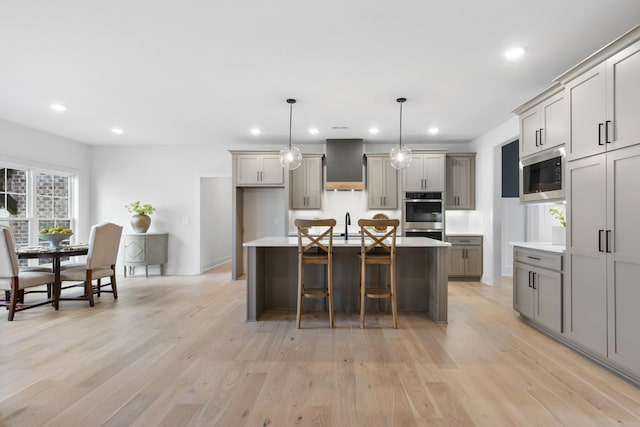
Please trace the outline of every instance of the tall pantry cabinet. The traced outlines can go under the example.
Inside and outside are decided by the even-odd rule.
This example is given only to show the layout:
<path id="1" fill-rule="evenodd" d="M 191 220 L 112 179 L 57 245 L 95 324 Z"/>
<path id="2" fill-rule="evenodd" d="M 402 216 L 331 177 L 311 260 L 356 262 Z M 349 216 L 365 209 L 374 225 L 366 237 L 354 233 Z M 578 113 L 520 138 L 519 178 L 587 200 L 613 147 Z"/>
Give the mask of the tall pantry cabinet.
<path id="1" fill-rule="evenodd" d="M 565 85 L 569 140 L 567 146 L 566 183 L 567 213 L 566 284 L 564 294 L 564 312 L 567 338 L 576 346 L 626 375 L 640 381 L 640 311 L 637 306 L 640 301 L 640 234 L 640 199 L 637 195 L 640 180 L 640 58 L 640 26 L 558 78 Z"/>

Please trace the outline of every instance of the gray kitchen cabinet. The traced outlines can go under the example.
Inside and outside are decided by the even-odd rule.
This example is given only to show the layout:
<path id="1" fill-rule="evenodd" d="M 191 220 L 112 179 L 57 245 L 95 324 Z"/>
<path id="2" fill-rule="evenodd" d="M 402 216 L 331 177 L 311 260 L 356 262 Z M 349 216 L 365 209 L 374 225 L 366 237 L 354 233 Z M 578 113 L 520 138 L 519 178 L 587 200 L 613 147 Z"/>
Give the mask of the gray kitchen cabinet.
<path id="1" fill-rule="evenodd" d="M 323 186 L 323 155 L 318 155 L 304 155 L 302 165 L 291 172 L 290 186 L 291 196 L 291 209 L 321 209 L 321 202 Z"/>
<path id="2" fill-rule="evenodd" d="M 398 185 L 397 174 L 397 170 L 391 166 L 390 160 L 388 154 L 368 154 L 366 158 L 367 178 L 366 186 L 368 205 L 368 209 L 398 209 L 397 192 Z"/>
<path id="3" fill-rule="evenodd" d="M 520 130 L 520 158 L 554 147 L 565 144 L 568 138 L 564 91 L 560 85 L 555 85 L 532 100 L 515 110 L 519 114 Z"/>
<path id="4" fill-rule="evenodd" d="M 576 71 L 571 71 L 560 77 L 566 85 L 567 102 L 566 115 L 569 125 L 569 143 L 566 150 L 567 160 L 573 160 L 640 143 L 640 122 L 637 118 L 640 114 L 640 40 L 578 75 Z"/>
<path id="5" fill-rule="evenodd" d="M 445 190 L 445 153 L 430 153 L 412 152 L 413 159 L 410 166 L 404 170 L 403 177 L 403 191 L 408 192 L 441 192 Z"/>
<path id="6" fill-rule="evenodd" d="M 515 247 L 514 252 L 513 281 L 513 308 L 529 320 L 546 328 L 558 334 L 562 334 L 563 330 L 562 315 L 562 300 L 563 284 L 562 263 L 563 259 L 562 255 L 535 250 Z"/>
<path id="7" fill-rule="evenodd" d="M 449 276 L 453 278 L 480 278 L 483 272 L 482 265 L 483 260 L 482 251 L 482 236 L 448 236 L 447 241 L 452 244 L 450 251 L 449 259 L 450 263 L 449 267 Z"/>
<path id="8" fill-rule="evenodd" d="M 236 186 L 284 186 L 284 169 L 281 164 L 279 158 L 279 153 L 273 153 L 246 153 L 234 155 L 234 160 L 236 164 Z"/>
<path id="9" fill-rule="evenodd" d="M 127 266 L 129 269 L 129 274 L 133 273 L 133 268 L 137 266 L 145 266 L 145 276 L 148 277 L 148 269 L 149 265 L 160 265 L 160 274 L 164 276 L 164 267 L 168 259 L 168 233 L 133 233 L 131 234 L 123 234 L 122 252 L 122 256 L 124 268 L 124 276 L 127 277 Z"/>
<path id="10" fill-rule="evenodd" d="M 640 378 L 640 316 L 637 306 L 640 296 L 640 229 L 637 224 L 640 213 L 640 200 L 637 196 L 637 186 L 640 181 L 640 145 L 618 150 L 569 162 L 567 218 L 568 230 L 567 254 L 571 263 L 568 276 L 569 292 L 564 296 L 571 314 L 568 318 L 568 336 L 580 346 L 613 363 L 619 369 L 635 377 Z"/>
<path id="11" fill-rule="evenodd" d="M 456 153 L 446 155 L 446 209 L 451 210 L 475 210 L 475 153 Z"/>

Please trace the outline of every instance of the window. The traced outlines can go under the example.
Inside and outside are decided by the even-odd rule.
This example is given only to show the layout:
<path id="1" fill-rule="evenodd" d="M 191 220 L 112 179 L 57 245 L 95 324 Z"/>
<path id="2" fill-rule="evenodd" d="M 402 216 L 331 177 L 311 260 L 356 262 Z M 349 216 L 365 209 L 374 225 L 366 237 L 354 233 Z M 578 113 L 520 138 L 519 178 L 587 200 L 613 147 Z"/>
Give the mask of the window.
<path id="1" fill-rule="evenodd" d="M 71 215 L 72 187 L 74 176 L 58 172 L 49 172 L 36 170 L 4 167 L 0 169 L 0 223 L 8 223 L 12 229 L 17 246 L 34 246 L 39 244 L 38 233 L 41 229 L 59 226 L 65 228 L 72 228 L 73 219 Z"/>

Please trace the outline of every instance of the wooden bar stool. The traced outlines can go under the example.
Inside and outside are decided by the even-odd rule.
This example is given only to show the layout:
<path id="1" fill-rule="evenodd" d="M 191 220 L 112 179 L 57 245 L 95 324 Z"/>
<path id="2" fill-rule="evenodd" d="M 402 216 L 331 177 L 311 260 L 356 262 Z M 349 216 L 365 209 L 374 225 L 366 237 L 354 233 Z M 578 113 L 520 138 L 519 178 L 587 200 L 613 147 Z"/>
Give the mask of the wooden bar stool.
<path id="1" fill-rule="evenodd" d="M 361 229 L 360 274 L 360 327 L 364 328 L 365 320 L 366 298 L 379 299 L 387 299 L 387 310 L 390 302 L 393 316 L 394 328 L 398 328 L 396 290 L 396 236 L 399 219 L 361 219 L 357 222 Z M 386 282 L 384 288 L 366 288 L 366 265 L 386 265 Z"/>
<path id="2" fill-rule="evenodd" d="M 329 314 L 330 327 L 333 328 L 334 324 L 333 291 L 333 281 L 332 277 L 333 271 L 333 228 L 336 224 L 336 219 L 331 219 L 309 220 L 297 219 L 294 223 L 298 231 L 298 283 L 297 306 L 297 328 L 301 328 L 301 317 L 304 310 L 304 298 L 328 298 Z M 305 286 L 304 272 L 304 268 L 306 264 L 327 265 L 327 287 L 313 288 Z M 321 231 L 316 235 L 311 234 L 310 227 L 314 227 L 313 234 L 318 230 Z M 328 237 L 328 245 L 326 241 L 322 241 Z"/>

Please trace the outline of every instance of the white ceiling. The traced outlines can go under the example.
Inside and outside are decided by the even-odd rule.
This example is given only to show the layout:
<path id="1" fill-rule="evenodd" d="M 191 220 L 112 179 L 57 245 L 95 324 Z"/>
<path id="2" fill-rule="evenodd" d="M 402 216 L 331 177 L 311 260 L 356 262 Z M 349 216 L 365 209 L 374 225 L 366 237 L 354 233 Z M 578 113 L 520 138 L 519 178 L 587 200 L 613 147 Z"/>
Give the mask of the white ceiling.
<path id="1" fill-rule="evenodd" d="M 640 0 L 483 0 L 321 0 L 222 1 L 204 0 L 62 0 L 56 1 L 0 0 L 0 118 L 90 144 L 209 144 L 231 149 L 234 144 L 263 144 L 284 143 L 288 140 L 289 114 L 286 98 L 298 98 L 293 111 L 293 143 L 321 141 L 327 138 L 364 138 L 371 141 L 397 141 L 399 108 L 394 99 L 404 95 L 403 139 L 406 143 L 469 141 L 508 119 L 513 109 L 550 85 L 554 77 L 640 23 Z M 519 62 L 507 62 L 502 53 L 512 45 L 525 45 L 527 53 Z M 48 105 L 61 102 L 69 110 L 55 114 Z M 431 125 L 442 129 L 437 137 L 426 134 Z M 264 131 L 258 138 L 248 132 L 256 126 Z M 126 133 L 116 137 L 111 130 L 120 126 Z M 381 132 L 371 137 L 367 130 L 375 125 Z M 313 137 L 306 130 L 315 126 L 321 131 Z M 348 126 L 348 130 L 331 130 L 332 126 Z"/>

